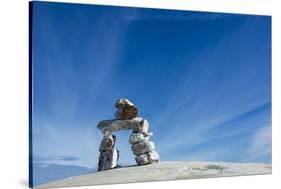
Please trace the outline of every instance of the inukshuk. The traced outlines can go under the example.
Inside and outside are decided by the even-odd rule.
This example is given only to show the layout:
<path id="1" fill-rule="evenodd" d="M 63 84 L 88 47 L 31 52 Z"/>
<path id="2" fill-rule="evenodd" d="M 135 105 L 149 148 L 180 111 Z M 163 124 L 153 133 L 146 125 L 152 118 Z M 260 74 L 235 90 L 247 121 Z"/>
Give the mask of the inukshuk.
<path id="1" fill-rule="evenodd" d="M 132 145 L 131 148 L 132 151 L 135 156 L 136 163 L 139 165 L 143 165 L 158 162 L 160 158 L 158 153 L 156 152 L 154 143 L 148 139 L 153 134 L 148 132 L 149 126 L 148 121 L 138 116 L 138 110 L 136 106 L 131 102 L 127 99 L 119 99 L 114 106 L 118 109 L 115 115 L 116 119 L 110 120 L 105 120 L 100 122 L 97 126 L 102 132 L 104 136 L 100 146 L 99 171 L 114 168 L 117 164 L 118 156 L 114 155 L 114 151 L 119 151 L 114 148 L 114 146 L 116 139 L 113 134 L 113 132 L 132 129 L 132 134 L 130 135 L 129 142 Z"/>

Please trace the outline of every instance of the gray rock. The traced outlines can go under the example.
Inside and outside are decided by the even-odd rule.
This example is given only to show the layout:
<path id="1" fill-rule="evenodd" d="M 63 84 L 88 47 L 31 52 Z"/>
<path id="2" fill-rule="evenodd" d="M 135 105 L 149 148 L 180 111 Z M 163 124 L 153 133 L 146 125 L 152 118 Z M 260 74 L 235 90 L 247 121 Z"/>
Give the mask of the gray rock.
<path id="1" fill-rule="evenodd" d="M 144 119 L 140 122 L 138 123 L 140 124 L 133 125 L 132 130 L 133 133 L 143 133 L 144 135 L 148 135 L 149 124 L 147 120 L 145 119 Z"/>
<path id="2" fill-rule="evenodd" d="M 148 141 L 149 138 L 144 136 L 144 134 L 140 133 L 133 133 L 130 135 L 129 142 L 129 143 L 134 144 L 139 143 L 144 141 Z"/>
<path id="3" fill-rule="evenodd" d="M 122 108 L 116 111 L 115 115 L 116 119 L 125 120 L 131 119 L 137 117 L 138 111 L 136 107 L 124 107 L 126 108 Z"/>
<path id="4" fill-rule="evenodd" d="M 154 163 L 158 162 L 160 159 L 159 155 L 154 149 L 152 152 L 148 152 L 144 154 L 139 155 L 135 157 L 136 162 L 138 165 L 142 165 Z"/>
<path id="5" fill-rule="evenodd" d="M 140 155 L 135 157 L 135 160 L 138 165 L 142 165 L 149 164 L 150 163 L 148 157 L 148 155 L 146 154 L 142 154 Z"/>
<path id="6" fill-rule="evenodd" d="M 104 137 L 102 141 L 101 142 L 100 146 L 99 151 L 110 150 L 112 149 L 114 145 L 114 141 L 112 135 Z"/>
<path id="7" fill-rule="evenodd" d="M 127 106 L 132 106 L 136 107 L 130 100 L 121 98 L 122 99 L 118 99 L 115 104 L 115 107 L 119 109 L 123 108 Z"/>
<path id="8" fill-rule="evenodd" d="M 131 148 L 134 154 L 137 155 L 143 154 L 154 150 L 155 148 L 155 146 L 153 142 L 149 141 L 143 141 L 139 143 L 137 143 L 132 145 Z"/>
<path id="9" fill-rule="evenodd" d="M 119 120 L 115 119 L 111 120 L 105 120 L 98 123 L 97 128 L 101 130 L 103 133 L 104 134 L 109 133 L 108 136 L 111 133 L 122 130 L 128 130 L 133 128 L 134 127 L 138 127 L 141 123 L 143 120 L 143 118 L 138 117 L 130 120 Z"/>
<path id="10" fill-rule="evenodd" d="M 148 158 L 150 162 L 159 162 L 160 161 L 160 157 L 157 151 L 153 150 L 152 151 L 148 153 Z"/>

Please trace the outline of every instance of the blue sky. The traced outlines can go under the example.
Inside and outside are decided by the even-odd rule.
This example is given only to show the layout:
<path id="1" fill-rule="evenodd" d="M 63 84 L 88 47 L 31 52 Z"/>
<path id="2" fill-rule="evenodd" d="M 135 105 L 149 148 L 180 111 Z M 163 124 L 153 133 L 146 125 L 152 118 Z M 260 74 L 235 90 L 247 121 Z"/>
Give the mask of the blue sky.
<path id="1" fill-rule="evenodd" d="M 113 118 L 115 110 L 114 103 L 119 97 L 128 98 L 139 107 L 140 115 L 148 120 L 151 125 L 150 129 L 154 134 L 152 138 L 163 161 L 176 160 L 205 161 L 258 162 L 271 162 L 271 16 L 261 16 L 226 14 L 134 8 L 35 2 L 33 9 L 33 125 L 32 131 L 34 163 L 46 166 L 51 164 L 70 165 L 92 168 L 97 165 L 99 143 L 102 137 L 96 126 L 99 121 Z M 130 131 L 117 133 L 117 146 L 120 151 L 120 164 L 135 163 L 128 142 Z"/>

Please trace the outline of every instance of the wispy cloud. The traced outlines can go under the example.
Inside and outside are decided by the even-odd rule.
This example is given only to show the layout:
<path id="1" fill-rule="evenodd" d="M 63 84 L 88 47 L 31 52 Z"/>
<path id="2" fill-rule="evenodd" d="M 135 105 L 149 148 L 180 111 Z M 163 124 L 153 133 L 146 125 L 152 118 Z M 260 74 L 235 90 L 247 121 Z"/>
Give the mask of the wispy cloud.
<path id="1" fill-rule="evenodd" d="M 267 156 L 271 156 L 272 150 L 272 127 L 269 125 L 263 127 L 258 129 L 254 135 L 253 134 L 252 140 L 249 147 L 247 155 L 248 155 L 248 158 L 256 159 L 263 158 Z"/>
<path id="2" fill-rule="evenodd" d="M 38 124 L 40 123 L 40 127 L 34 127 L 33 130 L 34 136 L 33 140 L 36 141 L 33 145 L 33 152 L 35 159 L 38 158 L 46 164 L 50 164 L 54 163 L 64 165 L 70 164 L 88 167 L 92 167 L 96 165 L 98 156 L 99 139 L 101 139 L 101 134 L 97 130 L 94 124 L 92 127 L 86 126 L 82 129 L 77 127 L 75 123 L 62 127 L 60 125 L 60 121 L 56 122 L 55 120 L 39 120 L 34 119 L 35 123 Z"/>
<path id="3" fill-rule="evenodd" d="M 227 117 L 216 116 L 213 118 L 221 118 L 215 121 L 210 118 L 206 120 L 205 125 L 204 122 L 198 124 L 194 123 L 196 127 L 186 127 L 178 128 L 177 132 L 173 131 L 171 137 L 169 132 L 158 141 L 158 148 L 165 158 L 171 159 L 176 158 L 194 160 L 217 160 L 222 161 L 224 160 L 239 161 L 250 155 L 244 153 L 247 144 L 252 132 L 265 125 L 271 123 L 269 109 L 270 111 L 270 105 L 264 105 L 251 110 L 232 117 L 227 116 Z M 248 161 L 254 160 L 249 156 Z M 267 140 L 271 140 L 270 135 Z"/>
<path id="4" fill-rule="evenodd" d="M 33 157 L 33 159 L 34 163 L 45 164 L 47 163 L 47 165 L 49 161 L 68 161 L 72 162 L 76 161 L 81 160 L 81 158 L 74 156 L 65 155 L 63 156 L 37 156 Z"/>
<path id="5" fill-rule="evenodd" d="M 76 161 L 81 159 L 81 158 L 73 156 L 60 156 L 59 158 L 60 160 L 69 161 Z"/>

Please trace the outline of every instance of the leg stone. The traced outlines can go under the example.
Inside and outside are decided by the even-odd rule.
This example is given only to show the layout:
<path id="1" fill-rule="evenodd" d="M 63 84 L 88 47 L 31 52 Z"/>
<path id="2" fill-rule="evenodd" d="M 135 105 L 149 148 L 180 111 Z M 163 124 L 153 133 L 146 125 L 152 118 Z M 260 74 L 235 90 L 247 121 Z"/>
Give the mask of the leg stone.
<path id="1" fill-rule="evenodd" d="M 115 148 L 111 150 L 101 151 L 100 153 L 98 167 L 98 171 L 101 171 L 111 169 L 116 167 L 117 165 L 117 163 L 118 153 L 116 148 Z"/>
<path id="2" fill-rule="evenodd" d="M 142 165 L 149 164 L 148 155 L 146 154 L 143 154 L 136 156 L 135 159 L 138 165 Z"/>
<path id="3" fill-rule="evenodd" d="M 104 137 L 100 145 L 100 149 L 99 150 L 100 152 L 98 166 L 98 171 L 101 171 L 111 169 L 116 167 L 119 155 L 119 152 L 114 146 L 116 138 L 115 136 L 111 135 L 109 136 L 104 136 Z"/>

